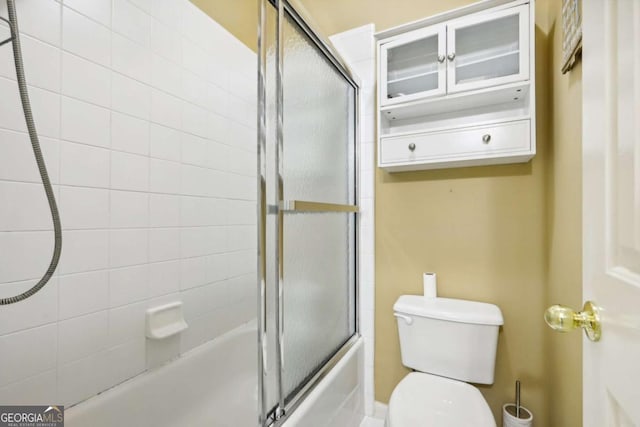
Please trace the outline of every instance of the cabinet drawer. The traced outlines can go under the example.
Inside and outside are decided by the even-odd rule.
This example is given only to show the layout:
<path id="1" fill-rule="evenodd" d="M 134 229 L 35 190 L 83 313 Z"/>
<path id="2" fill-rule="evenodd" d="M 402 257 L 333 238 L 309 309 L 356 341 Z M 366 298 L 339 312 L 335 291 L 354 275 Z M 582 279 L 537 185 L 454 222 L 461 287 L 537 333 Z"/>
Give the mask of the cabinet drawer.
<path id="1" fill-rule="evenodd" d="M 385 137 L 381 139 L 380 155 L 381 165 L 393 163 L 416 162 L 434 160 L 445 161 L 449 158 L 453 160 L 462 160 L 488 157 L 511 151 L 524 151 L 530 149 L 530 120 L 519 121 L 460 129 L 424 133 L 393 137 Z"/>

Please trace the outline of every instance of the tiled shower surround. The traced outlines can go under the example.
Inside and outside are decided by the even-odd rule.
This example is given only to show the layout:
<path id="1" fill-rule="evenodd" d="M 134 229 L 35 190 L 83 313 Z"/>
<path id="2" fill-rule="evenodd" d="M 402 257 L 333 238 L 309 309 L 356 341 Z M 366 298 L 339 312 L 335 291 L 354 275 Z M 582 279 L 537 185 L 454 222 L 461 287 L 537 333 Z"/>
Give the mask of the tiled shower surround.
<path id="1" fill-rule="evenodd" d="M 17 2 L 26 72 L 35 118 L 60 209 L 63 226 L 63 255 L 54 279 L 39 293 L 26 301 L 0 308 L 0 401 L 4 404 L 74 404 L 181 354 L 255 317 L 256 307 L 256 187 L 256 55 L 187 0 L 21 0 Z M 0 294 L 4 298 L 27 289 L 45 271 L 51 256 L 53 240 L 51 220 L 31 149 L 19 100 L 10 44 L 0 48 Z M 144 339 L 145 310 L 155 305 L 182 300 L 189 328 L 181 336 L 157 343 Z M 8 36 L 7 26 L 0 26 L 0 40 Z M 4 1 L 0 1 L 0 16 L 7 16 Z"/>

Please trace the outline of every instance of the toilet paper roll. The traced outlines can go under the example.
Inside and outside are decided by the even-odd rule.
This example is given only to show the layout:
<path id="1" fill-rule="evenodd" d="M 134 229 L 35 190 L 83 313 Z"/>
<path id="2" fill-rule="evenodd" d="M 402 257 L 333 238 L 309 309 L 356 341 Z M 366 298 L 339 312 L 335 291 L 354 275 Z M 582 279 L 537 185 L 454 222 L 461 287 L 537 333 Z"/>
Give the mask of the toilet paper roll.
<path id="1" fill-rule="evenodd" d="M 520 417 L 516 417 L 516 405 L 511 403 L 503 405 L 503 427 L 533 427 L 533 416 L 531 412 L 527 409 L 521 406 L 520 409 Z"/>
<path id="2" fill-rule="evenodd" d="M 432 272 L 424 272 L 423 275 L 423 294 L 425 298 L 434 298 L 437 296 L 437 292 L 436 273 Z"/>

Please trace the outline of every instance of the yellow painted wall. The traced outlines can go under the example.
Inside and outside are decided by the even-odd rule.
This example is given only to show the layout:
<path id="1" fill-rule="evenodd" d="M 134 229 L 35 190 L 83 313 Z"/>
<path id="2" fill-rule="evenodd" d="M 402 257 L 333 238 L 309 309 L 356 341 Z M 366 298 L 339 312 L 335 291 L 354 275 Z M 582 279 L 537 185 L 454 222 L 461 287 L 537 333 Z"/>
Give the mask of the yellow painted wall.
<path id="1" fill-rule="evenodd" d="M 580 334 L 562 335 L 552 333 L 543 323 L 542 314 L 548 305 L 559 302 L 581 307 L 581 67 L 566 75 L 561 75 L 561 1 L 538 0 L 536 7 L 536 63 L 538 122 L 538 154 L 531 163 L 523 164 L 392 174 L 378 170 L 376 174 L 376 328 L 375 368 L 376 399 L 385 403 L 398 381 L 409 371 L 401 365 L 396 325 L 392 316 L 392 305 L 399 295 L 421 293 L 421 273 L 429 270 L 438 272 L 440 295 L 496 303 L 502 308 L 506 323 L 500 334 L 495 385 L 480 388 L 500 422 L 499 409 L 504 402 L 512 400 L 514 381 L 518 378 L 523 382 L 523 404 L 534 411 L 537 426 L 562 427 L 581 426 L 581 355 Z M 468 0 L 299 0 L 320 30 L 327 36 L 372 22 L 381 30 L 473 2 Z M 220 0 L 192 0 L 251 48 L 256 47 L 257 0 L 237 0 L 232 3 Z"/>
<path id="2" fill-rule="evenodd" d="M 392 315 L 393 302 L 402 294 L 419 294 L 421 290 L 421 272 L 437 271 L 439 296 L 494 302 L 502 309 L 505 320 L 499 339 L 495 384 L 479 387 L 500 423 L 502 403 L 513 401 L 515 379 L 522 380 L 523 404 L 534 412 L 538 425 L 548 425 L 545 327 L 542 317 L 546 304 L 546 175 L 549 138 L 549 121 L 544 118 L 549 103 L 548 64 L 548 41 L 545 32 L 536 28 L 536 50 L 537 108 L 540 113 L 537 128 L 537 154 L 531 163 L 393 174 L 377 169 L 376 180 L 376 305 L 375 379 L 376 399 L 386 402 L 396 384 L 409 371 L 401 364 L 396 322 Z M 547 20 L 546 2 L 538 2 L 536 20 Z M 440 9 L 449 8 L 449 2 L 437 2 Z"/>
<path id="3" fill-rule="evenodd" d="M 561 303 L 577 308 L 582 307 L 582 271 L 581 209 L 582 177 L 581 153 L 582 73 L 581 62 L 567 75 L 561 75 L 562 36 L 561 1 L 550 1 L 547 27 L 551 48 L 549 62 L 551 75 L 549 79 L 551 99 L 548 114 L 551 132 L 551 137 L 547 155 L 547 262 L 548 266 L 547 287 L 547 305 Z M 547 398 L 550 415 L 550 426 L 582 427 L 582 333 L 558 334 L 546 328 L 547 368 L 549 379 Z"/>
<path id="4" fill-rule="evenodd" d="M 305 8 L 323 32 L 329 35 L 341 32 L 370 23 L 374 23 L 377 31 L 396 26 L 428 16 L 448 10 L 463 6 L 475 2 L 470 0 L 340 0 L 298 0 Z"/>
<path id="5" fill-rule="evenodd" d="M 468 0 L 440 0 L 436 2 L 421 0 L 404 0 L 391 2 L 387 0 L 292 0 L 303 7 L 316 25 L 325 35 L 330 35 L 351 29 L 355 27 L 374 22 L 379 30 L 394 26 L 447 9 L 461 6 L 472 2 Z M 236 37 L 253 50 L 257 50 L 258 0 L 189 0 L 219 23 Z"/>
<path id="6" fill-rule="evenodd" d="M 189 0 L 210 16 L 241 41 L 250 48 L 255 51 L 257 50 L 258 0 Z"/>

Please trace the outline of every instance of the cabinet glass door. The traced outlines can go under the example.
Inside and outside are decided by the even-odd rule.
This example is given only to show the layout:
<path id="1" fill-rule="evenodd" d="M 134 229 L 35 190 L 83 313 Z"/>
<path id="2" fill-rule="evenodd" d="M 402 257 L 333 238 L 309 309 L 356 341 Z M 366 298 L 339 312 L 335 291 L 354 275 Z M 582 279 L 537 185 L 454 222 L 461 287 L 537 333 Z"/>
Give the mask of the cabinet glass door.
<path id="1" fill-rule="evenodd" d="M 491 13 L 461 20 L 447 25 L 447 58 L 448 62 L 447 71 L 448 75 L 447 84 L 449 93 L 480 88 L 529 79 L 529 21 L 528 4 Z"/>
<path id="2" fill-rule="evenodd" d="M 445 46 L 446 40 L 444 26 L 437 26 L 416 31 L 410 35 L 404 36 L 399 40 L 385 44 L 381 46 L 381 104 L 385 105 L 402 102 L 421 97 L 445 94 L 446 80 Z"/>

